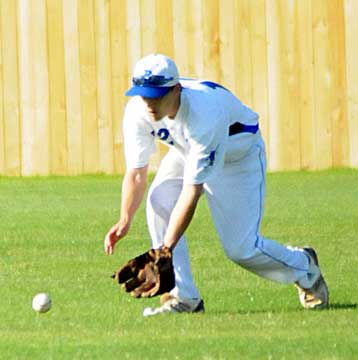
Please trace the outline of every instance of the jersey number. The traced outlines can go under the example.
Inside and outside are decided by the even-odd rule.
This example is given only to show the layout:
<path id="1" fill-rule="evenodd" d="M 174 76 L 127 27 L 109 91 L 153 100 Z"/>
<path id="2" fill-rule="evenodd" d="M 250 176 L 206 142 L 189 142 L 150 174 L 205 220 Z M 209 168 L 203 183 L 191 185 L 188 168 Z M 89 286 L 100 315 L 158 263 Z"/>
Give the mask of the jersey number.
<path id="1" fill-rule="evenodd" d="M 159 139 L 160 140 L 169 144 L 170 145 L 174 145 L 174 143 L 170 135 L 170 134 L 169 130 L 165 128 L 158 129 L 156 133 L 154 130 L 150 133 L 154 136 L 158 137 Z"/>

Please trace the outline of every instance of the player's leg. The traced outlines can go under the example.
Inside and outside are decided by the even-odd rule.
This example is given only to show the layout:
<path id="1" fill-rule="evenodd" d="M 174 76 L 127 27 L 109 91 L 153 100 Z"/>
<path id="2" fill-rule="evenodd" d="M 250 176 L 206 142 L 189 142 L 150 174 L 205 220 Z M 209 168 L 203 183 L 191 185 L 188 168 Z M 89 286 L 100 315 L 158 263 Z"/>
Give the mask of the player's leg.
<path id="1" fill-rule="evenodd" d="M 231 259 L 245 268 L 265 278 L 284 283 L 300 282 L 303 286 L 311 285 L 311 279 L 309 273 L 318 274 L 317 266 L 311 262 L 306 253 L 300 250 L 287 247 L 261 236 L 259 232 L 259 228 L 262 216 L 265 191 L 265 180 L 266 162 L 264 145 L 259 134 L 254 136 L 243 134 L 243 137 L 252 136 L 253 144 L 245 154 L 241 153 L 238 147 L 237 158 L 235 162 L 235 145 L 232 143 L 231 162 L 225 164 L 222 176 L 218 179 L 206 184 L 205 188 L 209 204 L 219 236 L 226 254 Z"/>
<path id="2" fill-rule="evenodd" d="M 170 216 L 173 209 L 181 192 L 183 183 L 183 160 L 175 149 L 169 151 L 162 161 L 155 178 L 148 192 L 147 203 L 147 219 L 149 230 L 151 236 L 153 247 L 158 247 L 162 245 L 162 241 L 168 225 Z M 173 261 L 176 279 L 176 286 L 171 293 L 174 296 L 184 299 L 200 299 L 200 295 L 193 281 L 189 259 L 189 255 L 185 235 L 179 241 L 173 252 Z"/>

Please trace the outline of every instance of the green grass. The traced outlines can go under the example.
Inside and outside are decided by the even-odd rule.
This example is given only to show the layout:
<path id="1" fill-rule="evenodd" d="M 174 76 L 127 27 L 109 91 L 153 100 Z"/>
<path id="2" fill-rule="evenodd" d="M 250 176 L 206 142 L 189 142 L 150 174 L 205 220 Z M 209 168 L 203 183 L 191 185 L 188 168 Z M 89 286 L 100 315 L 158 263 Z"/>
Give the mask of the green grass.
<path id="1" fill-rule="evenodd" d="M 266 236 L 291 245 L 312 245 L 319 251 L 322 270 L 330 287 L 331 309 L 323 311 L 305 311 L 299 306 L 295 288 L 266 281 L 245 271 L 225 258 L 214 230 L 205 200 L 201 200 L 198 211 L 188 232 L 193 273 L 206 305 L 206 314 L 185 314 L 143 318 L 141 314 L 144 307 L 155 305 L 158 299 L 142 300 L 132 299 L 115 285 L 110 278 L 111 272 L 127 259 L 149 248 L 149 239 L 146 228 L 144 208 L 140 209 L 129 236 L 121 241 L 112 257 L 106 256 L 103 251 L 103 237 L 118 216 L 121 177 L 97 176 L 34 178 L 0 178 L 0 359 L 300 359 L 356 359 L 358 355 L 358 284 L 357 279 L 358 253 L 358 170 L 337 170 L 313 173 L 299 172 L 268 174 L 267 194 L 262 233 Z M 31 308 L 32 296 L 41 291 L 50 293 L 54 306 L 48 314 L 37 315 Z"/>

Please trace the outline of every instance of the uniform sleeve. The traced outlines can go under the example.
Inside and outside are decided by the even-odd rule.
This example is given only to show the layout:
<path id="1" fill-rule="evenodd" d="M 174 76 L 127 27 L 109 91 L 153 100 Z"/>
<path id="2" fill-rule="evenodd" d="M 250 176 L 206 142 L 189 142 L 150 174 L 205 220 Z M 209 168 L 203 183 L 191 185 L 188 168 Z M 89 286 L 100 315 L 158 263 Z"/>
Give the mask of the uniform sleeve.
<path id="1" fill-rule="evenodd" d="M 184 183 L 189 184 L 203 184 L 219 174 L 223 167 L 227 136 L 227 132 L 225 127 L 214 130 L 209 131 L 194 137 L 189 140 L 189 151 L 186 157 L 186 163 L 184 171 Z"/>
<path id="2" fill-rule="evenodd" d="M 154 137 L 152 134 L 152 129 L 149 123 L 144 118 L 138 110 L 141 108 L 136 103 L 133 97 L 128 103 L 124 115 L 123 124 L 124 147 L 126 166 L 128 168 L 140 168 L 148 165 L 151 154 L 156 150 L 154 141 Z"/>

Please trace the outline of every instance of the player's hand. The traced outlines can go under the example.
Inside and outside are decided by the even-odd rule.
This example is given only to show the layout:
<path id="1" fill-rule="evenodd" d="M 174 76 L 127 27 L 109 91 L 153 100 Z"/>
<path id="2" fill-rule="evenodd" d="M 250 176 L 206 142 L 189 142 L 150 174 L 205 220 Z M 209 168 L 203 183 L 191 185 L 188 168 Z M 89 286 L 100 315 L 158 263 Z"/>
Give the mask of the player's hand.
<path id="1" fill-rule="evenodd" d="M 105 238 L 104 243 L 104 248 L 105 252 L 109 255 L 112 255 L 114 251 L 115 244 L 128 233 L 129 229 L 129 225 L 130 224 L 119 221 L 117 224 L 113 225 L 111 229 L 108 232 Z"/>

